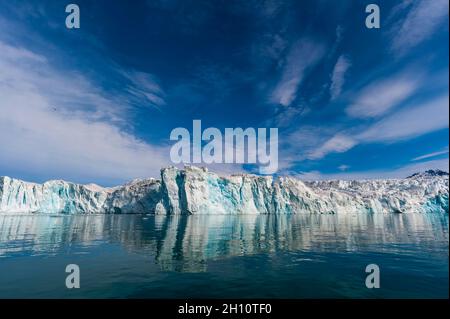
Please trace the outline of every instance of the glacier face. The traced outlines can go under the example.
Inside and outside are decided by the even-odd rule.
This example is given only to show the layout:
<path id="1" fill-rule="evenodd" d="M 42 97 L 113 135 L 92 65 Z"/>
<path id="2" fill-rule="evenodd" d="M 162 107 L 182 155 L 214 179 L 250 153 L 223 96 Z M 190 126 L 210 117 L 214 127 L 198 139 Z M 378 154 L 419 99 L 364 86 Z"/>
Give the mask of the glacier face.
<path id="1" fill-rule="evenodd" d="M 169 167 L 161 170 L 161 180 L 149 179 L 135 180 L 125 185 L 106 189 L 96 185 L 84 185 L 61 181 L 49 181 L 42 184 L 31 183 L 7 177 L 0 177 L 0 212 L 27 213 L 144 213 L 167 214 L 254 214 L 315 213 L 349 213 L 356 212 L 379 213 L 437 212 L 448 213 L 449 193 L 449 184 L 448 175 L 429 172 L 414 175 L 405 179 L 346 181 L 341 180 L 304 182 L 296 178 L 247 175 L 247 174 L 222 177 L 206 169 L 188 166 L 183 169 Z"/>

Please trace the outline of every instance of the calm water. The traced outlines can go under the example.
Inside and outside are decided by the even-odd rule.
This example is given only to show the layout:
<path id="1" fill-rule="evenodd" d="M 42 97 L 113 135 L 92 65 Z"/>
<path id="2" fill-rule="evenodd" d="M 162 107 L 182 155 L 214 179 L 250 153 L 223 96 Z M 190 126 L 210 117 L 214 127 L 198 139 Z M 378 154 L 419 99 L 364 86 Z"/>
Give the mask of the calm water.
<path id="1" fill-rule="evenodd" d="M 46 298 L 50 297 L 75 298 L 83 297 L 150 298 L 224 297 L 245 298 L 257 297 L 280 298 L 405 298 L 429 297 L 448 298 L 448 278 L 449 239 L 448 214 L 400 214 L 378 215 L 356 214 L 352 215 L 295 215 L 273 216 L 262 215 L 230 216 L 172 216 L 106 215 L 76 216 L 0 215 L 0 298 L 17 297 Z M 81 272 L 81 288 L 68 290 L 65 286 L 65 266 L 73 263 L 79 265 Z M 381 289 L 367 289 L 365 285 L 365 266 L 372 263 L 378 264 L 381 274 Z"/>

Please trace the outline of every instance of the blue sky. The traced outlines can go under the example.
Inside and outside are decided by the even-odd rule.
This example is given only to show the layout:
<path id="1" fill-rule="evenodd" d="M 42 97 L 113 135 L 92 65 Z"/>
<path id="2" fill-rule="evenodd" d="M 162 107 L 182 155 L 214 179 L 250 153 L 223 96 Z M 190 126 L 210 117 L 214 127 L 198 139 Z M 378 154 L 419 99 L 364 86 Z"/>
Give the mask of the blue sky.
<path id="1" fill-rule="evenodd" d="M 422 1 L 191 1 L 187 0 L 123 1 L 77 1 L 81 12 L 81 28 L 69 30 L 65 26 L 67 1 L 1 1 L 0 6 L 0 142 L 0 174 L 38 182 L 50 179 L 57 179 L 113 185 L 138 177 L 158 177 L 160 168 L 171 164 L 169 157 L 171 130 L 177 127 L 191 128 L 193 119 L 201 119 L 203 127 L 276 127 L 279 131 L 279 174 L 298 176 L 303 179 L 404 177 L 411 173 L 430 168 L 448 169 L 449 122 L 448 89 L 448 31 L 448 0 Z M 377 2 L 381 11 L 381 29 L 365 28 L 365 6 Z M 216 164 L 212 169 L 221 172 L 255 172 L 254 167 Z"/>

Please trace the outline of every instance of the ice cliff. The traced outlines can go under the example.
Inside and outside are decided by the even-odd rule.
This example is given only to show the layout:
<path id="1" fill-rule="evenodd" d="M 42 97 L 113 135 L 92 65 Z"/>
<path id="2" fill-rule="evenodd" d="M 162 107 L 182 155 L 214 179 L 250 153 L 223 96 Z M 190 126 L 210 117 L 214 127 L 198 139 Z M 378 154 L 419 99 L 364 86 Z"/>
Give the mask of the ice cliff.
<path id="1" fill-rule="evenodd" d="M 125 185 L 111 188 L 104 188 L 93 184 L 83 185 L 62 181 L 49 181 L 42 184 L 31 183 L 7 177 L 0 177 L 0 212 L 29 213 L 140 213 L 171 214 L 247 214 L 320 213 L 347 213 L 352 212 L 385 213 L 432 212 L 448 213 L 449 193 L 449 178 L 447 173 L 439 171 L 429 171 L 401 179 L 346 181 L 339 180 L 306 182 L 290 177 L 275 178 L 243 174 L 222 177 L 204 168 L 190 167 L 183 169 L 170 167 L 161 170 L 161 179 L 151 179 L 135 180 Z"/>

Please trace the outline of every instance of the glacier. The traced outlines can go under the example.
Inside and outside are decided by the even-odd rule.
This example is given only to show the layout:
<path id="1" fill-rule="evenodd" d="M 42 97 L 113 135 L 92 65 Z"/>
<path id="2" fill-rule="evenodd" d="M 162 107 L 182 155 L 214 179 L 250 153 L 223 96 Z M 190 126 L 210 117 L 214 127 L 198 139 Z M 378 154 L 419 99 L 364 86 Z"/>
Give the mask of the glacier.
<path id="1" fill-rule="evenodd" d="M 419 173 L 403 179 L 304 181 L 293 177 L 278 177 L 243 174 L 227 176 L 221 176 L 204 168 L 187 166 L 183 169 L 169 167 L 161 169 L 161 179 L 138 179 L 121 186 L 105 188 L 94 184 L 81 185 L 60 180 L 48 181 L 42 184 L 32 183 L 4 176 L 0 178 L 0 213 L 95 214 L 117 214 L 122 213 L 180 215 L 185 214 L 272 214 L 307 213 L 335 214 L 365 212 L 370 213 L 449 213 L 449 180 L 448 173 L 436 170 Z"/>

